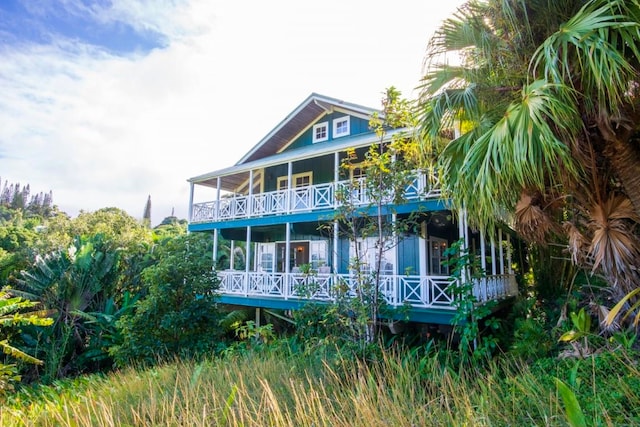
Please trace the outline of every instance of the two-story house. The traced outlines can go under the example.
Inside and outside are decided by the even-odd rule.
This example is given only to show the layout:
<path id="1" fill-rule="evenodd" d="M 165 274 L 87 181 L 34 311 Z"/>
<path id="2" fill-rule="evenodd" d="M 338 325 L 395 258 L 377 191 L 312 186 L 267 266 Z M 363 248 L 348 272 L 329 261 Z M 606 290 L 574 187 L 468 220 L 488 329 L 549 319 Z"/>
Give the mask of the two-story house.
<path id="1" fill-rule="evenodd" d="M 376 110 L 313 93 L 297 107 L 233 166 L 190 178 L 189 232 L 212 232 L 216 247 L 220 237 L 233 242 L 244 242 L 246 261 L 243 269 L 235 269 L 232 261 L 228 268 L 217 272 L 221 280 L 221 303 L 261 308 L 295 309 L 310 299 L 328 302 L 334 298 L 336 283 L 354 285 L 353 271 L 350 266 L 358 245 L 361 265 L 378 265 L 372 240 L 353 241 L 341 233 L 335 219 L 339 201 L 336 196 L 342 187 L 367 178 L 353 168 L 348 177 L 340 166 L 348 151 L 361 155 L 380 140 L 369 126 L 369 119 Z M 419 211 L 417 226 L 384 252 L 379 274 L 381 294 L 391 307 L 410 306 L 409 316 L 412 321 L 436 324 L 449 324 L 454 314 L 453 297 L 450 287 L 454 280 L 445 261 L 445 250 L 455 241 L 463 239 L 465 246 L 479 255 L 487 277 L 476 281 L 474 294 L 480 302 L 506 298 L 518 292 L 512 269 L 512 247 L 509 233 L 500 231 L 494 236 L 485 236 L 469 229 L 464 213 L 450 212 L 437 187 L 418 172 L 414 181 L 407 186 L 403 204 L 388 207 L 387 215 L 395 217 Z M 308 280 L 308 270 L 312 270 L 315 287 L 313 295 L 299 293 L 299 285 Z"/>

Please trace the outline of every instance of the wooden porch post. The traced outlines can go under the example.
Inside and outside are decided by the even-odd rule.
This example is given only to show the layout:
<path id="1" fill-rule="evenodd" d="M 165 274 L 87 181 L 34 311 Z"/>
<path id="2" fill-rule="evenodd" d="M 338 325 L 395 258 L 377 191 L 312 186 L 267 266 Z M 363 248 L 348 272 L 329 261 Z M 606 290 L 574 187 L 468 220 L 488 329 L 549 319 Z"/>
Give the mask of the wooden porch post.
<path id="1" fill-rule="evenodd" d="M 461 254 L 462 256 L 468 248 L 468 243 L 469 245 L 468 239 L 466 211 L 464 208 L 459 210 L 459 235 L 462 240 L 462 244 L 460 248 Z M 460 278 L 463 283 L 467 281 L 467 272 L 465 268 L 461 272 L 461 276 Z"/>
<path id="2" fill-rule="evenodd" d="M 290 160 L 288 163 L 287 191 L 287 212 L 290 212 L 293 208 L 294 198 L 293 200 L 292 193 L 292 163 Z M 287 246 L 288 248 L 288 243 Z"/>
<path id="3" fill-rule="evenodd" d="M 503 246 L 503 242 L 502 229 L 498 229 L 499 256 L 500 260 L 500 274 L 504 275 L 505 273 L 504 259 Z"/>
<path id="4" fill-rule="evenodd" d="M 188 221 L 192 223 L 193 215 L 193 210 L 194 190 L 194 184 L 192 181 L 190 184 L 189 209 L 188 207 Z"/>
<path id="5" fill-rule="evenodd" d="M 215 218 L 217 219 L 219 218 L 220 208 L 220 203 L 221 183 L 221 178 L 219 177 L 217 178 L 216 191 L 216 199 Z"/>
<path id="6" fill-rule="evenodd" d="M 247 211 L 247 217 L 251 217 L 253 209 L 252 210 L 253 202 L 252 204 L 253 194 L 253 188 L 254 172 L 252 168 L 249 172 L 249 182 L 248 197 L 246 209 Z"/>
<path id="7" fill-rule="evenodd" d="M 492 275 L 496 275 L 497 273 L 496 261 L 495 256 L 496 258 L 495 243 L 495 233 L 492 232 L 491 235 L 490 246 L 491 244 L 491 257 L 492 271 Z"/>
<path id="8" fill-rule="evenodd" d="M 510 234 L 507 233 L 507 268 L 508 274 L 513 274 L 512 265 L 511 241 L 511 239 Z"/>
<path id="9" fill-rule="evenodd" d="M 480 232 L 480 240 L 481 262 L 481 266 L 482 270 L 486 273 L 486 267 L 487 269 L 486 260 L 486 251 L 485 234 L 483 229 L 481 229 Z"/>
<path id="10" fill-rule="evenodd" d="M 213 255 L 212 253 L 213 259 L 213 268 L 216 269 L 217 260 L 218 246 L 218 229 L 214 229 L 213 238 Z"/>
<path id="11" fill-rule="evenodd" d="M 333 261 L 332 260 L 333 265 L 333 273 L 338 273 L 338 249 L 339 225 L 337 220 L 333 220 Z M 334 190 L 333 203 L 334 207 L 337 207 L 337 199 L 335 193 L 337 190 L 337 184 L 339 180 L 339 152 L 334 152 Z"/>
<path id="12" fill-rule="evenodd" d="M 246 236 L 245 263 L 245 271 L 247 274 L 250 270 L 251 248 L 250 241 L 251 243 L 251 226 L 247 226 Z M 233 244 L 233 239 L 232 242 Z"/>
<path id="13" fill-rule="evenodd" d="M 230 270 L 234 270 L 234 261 L 235 255 L 234 257 L 235 245 L 235 240 L 232 239 L 230 242 L 230 255 L 229 262 L 230 262 L 229 266 Z"/>
<path id="14" fill-rule="evenodd" d="M 418 272 L 420 276 L 425 276 L 429 274 L 428 263 L 427 264 L 428 252 L 428 243 L 427 226 L 426 222 L 422 222 L 420 226 L 421 230 L 419 237 L 418 235 L 419 247 L 419 272 Z"/>
<path id="15" fill-rule="evenodd" d="M 290 273 L 290 250 L 291 228 L 291 224 L 292 223 L 288 222 L 284 225 L 286 226 L 285 236 L 286 234 L 285 255 L 285 261 L 284 259 L 285 265 L 285 273 Z"/>

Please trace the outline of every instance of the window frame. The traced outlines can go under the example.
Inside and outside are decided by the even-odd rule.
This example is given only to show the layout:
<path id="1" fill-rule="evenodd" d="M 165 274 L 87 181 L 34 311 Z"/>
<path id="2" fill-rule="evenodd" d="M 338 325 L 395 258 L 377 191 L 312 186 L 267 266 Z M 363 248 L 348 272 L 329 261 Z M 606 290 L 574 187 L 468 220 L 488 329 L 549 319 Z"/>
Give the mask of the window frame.
<path id="1" fill-rule="evenodd" d="M 350 116 L 346 115 L 348 116 L 344 116 L 334 119 L 333 122 L 333 138 L 338 138 L 351 135 L 350 134 Z M 339 133 L 338 132 L 338 128 L 340 124 L 345 123 L 346 123 L 346 131 Z"/>
<path id="2" fill-rule="evenodd" d="M 313 186 L 313 171 L 308 171 L 292 174 L 291 179 L 292 187 L 293 189 L 302 187 Z M 281 191 L 287 189 L 288 183 L 288 175 L 285 175 L 277 177 L 277 189 Z M 297 185 L 296 180 L 300 178 L 304 178 L 308 177 L 309 181 L 309 185 L 300 185 L 302 186 Z"/>
<path id="3" fill-rule="evenodd" d="M 326 141 L 329 139 L 329 128 L 328 121 L 318 123 L 313 126 L 312 141 L 314 143 Z M 324 136 L 322 137 L 318 137 L 317 133 L 319 129 L 321 129 L 324 128 Z"/>

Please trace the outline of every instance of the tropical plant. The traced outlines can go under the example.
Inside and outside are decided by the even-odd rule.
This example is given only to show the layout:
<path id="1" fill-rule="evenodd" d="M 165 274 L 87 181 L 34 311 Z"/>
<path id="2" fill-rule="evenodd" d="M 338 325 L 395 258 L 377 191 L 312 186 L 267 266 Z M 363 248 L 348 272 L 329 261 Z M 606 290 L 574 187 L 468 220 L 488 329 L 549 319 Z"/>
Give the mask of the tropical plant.
<path id="1" fill-rule="evenodd" d="M 605 276 L 612 287 L 626 293 L 639 285 L 640 279 L 635 265 L 640 253 L 637 225 L 640 217 L 640 177 L 638 173 L 640 126 L 640 2 L 636 0 L 563 0 L 559 1 L 471 0 L 444 22 L 429 42 L 420 102 L 421 125 L 424 136 L 423 152 L 438 155 L 434 160 L 441 172 L 444 193 L 456 207 L 465 207 L 477 226 L 489 227 L 501 220 L 512 222 L 522 236 L 535 243 L 559 242 L 568 246 L 574 263 Z"/>
<path id="2" fill-rule="evenodd" d="M 116 323 L 123 342 L 110 348 L 110 352 L 118 366 L 125 366 L 132 362 L 152 365 L 176 356 L 189 357 L 215 350 L 223 330 L 219 325 L 220 316 L 216 303 L 218 279 L 211 267 L 211 257 L 213 240 L 206 233 L 197 233 L 177 236 L 163 241 L 155 250 L 158 261 L 144 270 L 142 279 L 148 294 L 135 303 L 134 313 L 124 314 Z"/>
<path id="3" fill-rule="evenodd" d="M 488 359 L 497 348 L 497 341 L 495 334 L 499 328 L 500 324 L 498 319 L 489 317 L 496 303 L 492 301 L 480 304 L 474 293 L 475 284 L 486 276 L 486 272 L 482 270 L 480 263 L 476 256 L 470 252 L 468 248 L 464 248 L 463 240 L 457 240 L 445 252 L 448 258 L 448 264 L 452 272 L 452 277 L 456 279 L 450 289 L 454 297 L 453 306 L 457 309 L 452 321 L 459 339 L 458 348 L 462 361 L 467 361 L 470 354 L 475 360 Z"/>
<path id="4" fill-rule="evenodd" d="M 24 325 L 45 326 L 50 326 L 54 320 L 47 316 L 51 313 L 41 310 L 30 310 L 40 304 L 37 302 L 26 300 L 20 297 L 12 297 L 4 290 L 0 292 L 0 347 L 1 353 L 10 357 L 26 363 L 42 365 L 42 361 L 34 357 L 14 346 L 10 342 L 11 338 L 18 333 L 17 328 Z M 0 397 L 13 389 L 12 383 L 20 380 L 22 376 L 19 375 L 15 364 L 7 364 L 4 357 L 0 363 Z"/>
<path id="5" fill-rule="evenodd" d="M 103 307 L 106 300 L 113 294 L 117 276 L 119 253 L 115 251 L 110 251 L 102 235 L 96 235 L 90 238 L 76 238 L 74 244 L 64 251 L 54 252 L 44 257 L 39 257 L 32 268 L 24 272 L 16 287 L 9 290 L 10 294 L 33 300 L 39 300 L 45 309 L 53 310 L 54 325 L 44 330 L 32 330 L 25 328 L 23 338 L 37 350 L 36 355 L 45 361 L 43 380 L 47 381 L 80 372 L 87 367 L 82 365 L 80 356 L 85 350 L 90 337 L 86 322 L 88 312 L 96 311 Z"/>

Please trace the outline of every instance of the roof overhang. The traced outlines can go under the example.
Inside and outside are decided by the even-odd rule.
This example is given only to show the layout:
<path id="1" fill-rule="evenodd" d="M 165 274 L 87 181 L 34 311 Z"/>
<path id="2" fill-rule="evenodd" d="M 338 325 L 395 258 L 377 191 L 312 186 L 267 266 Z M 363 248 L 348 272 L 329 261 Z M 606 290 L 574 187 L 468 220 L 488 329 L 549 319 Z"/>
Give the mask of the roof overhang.
<path id="1" fill-rule="evenodd" d="M 287 151 L 264 158 L 222 169 L 190 178 L 188 182 L 199 185 L 217 188 L 220 179 L 220 190 L 232 191 L 247 181 L 252 170 L 260 170 L 269 167 L 339 152 L 343 152 L 348 149 L 364 147 L 379 142 L 379 137 L 373 132 L 343 138 Z M 396 134 L 406 131 L 406 129 L 394 129 L 385 134 L 384 142 L 389 141 Z"/>

